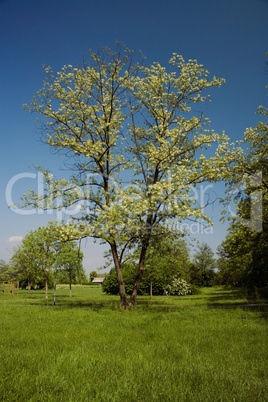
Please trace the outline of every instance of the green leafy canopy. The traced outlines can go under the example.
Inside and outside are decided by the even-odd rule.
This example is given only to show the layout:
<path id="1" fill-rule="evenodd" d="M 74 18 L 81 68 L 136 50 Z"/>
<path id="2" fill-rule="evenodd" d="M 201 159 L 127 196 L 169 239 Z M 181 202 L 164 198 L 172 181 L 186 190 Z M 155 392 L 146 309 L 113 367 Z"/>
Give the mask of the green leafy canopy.
<path id="1" fill-rule="evenodd" d="M 236 161 L 237 153 L 228 145 L 228 138 L 224 133 L 220 135 L 209 129 L 209 120 L 201 112 L 194 116 L 193 109 L 209 100 L 209 89 L 221 86 L 225 80 L 221 78 L 209 78 L 209 72 L 195 60 L 184 61 L 182 56 L 173 53 L 167 68 L 156 62 L 151 65 L 135 63 L 133 53 L 124 47 L 90 54 L 90 61 L 82 67 L 65 66 L 55 76 L 50 68 L 45 68 L 47 76 L 42 89 L 38 91 L 31 105 L 25 108 L 39 114 L 44 133 L 44 140 L 51 148 L 67 155 L 74 174 L 68 179 L 58 180 L 48 171 L 42 170 L 46 184 L 43 194 L 30 193 L 25 199 L 25 206 L 44 208 L 61 208 L 81 204 L 81 214 L 74 224 L 66 225 L 62 232 L 62 239 L 89 236 L 102 239 L 110 245 L 118 276 L 118 282 L 122 283 L 120 272 L 120 256 L 133 244 L 140 243 L 139 282 L 151 235 L 156 233 L 159 226 L 168 228 L 175 218 L 180 221 L 188 217 L 209 219 L 203 212 L 203 206 L 194 204 L 189 195 L 190 187 L 206 181 L 226 180 L 229 176 L 228 166 Z M 210 155 L 205 151 L 211 147 Z"/>

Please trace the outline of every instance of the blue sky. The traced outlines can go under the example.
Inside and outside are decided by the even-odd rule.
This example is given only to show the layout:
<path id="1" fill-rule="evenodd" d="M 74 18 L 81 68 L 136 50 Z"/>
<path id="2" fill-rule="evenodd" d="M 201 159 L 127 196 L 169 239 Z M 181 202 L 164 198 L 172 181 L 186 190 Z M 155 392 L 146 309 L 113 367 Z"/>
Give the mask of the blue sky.
<path id="1" fill-rule="evenodd" d="M 29 165 L 34 164 L 57 171 L 62 163 L 59 157 L 51 154 L 50 150 L 40 142 L 34 116 L 22 109 L 22 104 L 30 102 L 36 91 L 42 87 L 44 77 L 43 64 L 50 65 L 56 72 L 65 64 L 79 65 L 87 55 L 89 48 L 96 50 L 105 46 L 112 47 L 116 40 L 124 42 L 127 47 L 136 51 L 142 50 L 148 62 L 158 61 L 166 66 L 173 52 L 180 54 L 186 59 L 198 59 L 212 74 L 226 79 L 226 84 L 212 93 L 212 101 L 207 110 L 207 115 L 212 121 L 211 127 L 220 133 L 223 129 L 232 140 L 242 139 L 245 128 L 256 125 L 259 119 L 254 113 L 260 104 L 267 106 L 267 89 L 268 73 L 265 69 L 266 53 L 268 49 L 268 0 L 165 0 L 138 0 L 131 2 L 124 0 L 23 0 L 0 0 L 0 48 L 1 52 L 0 75 L 0 112 L 1 153 L 0 210 L 1 215 L 0 238 L 0 257 L 6 261 L 11 257 L 13 248 L 27 232 L 57 217 L 45 214 L 19 215 L 7 208 L 6 188 L 11 186 L 13 179 L 12 196 L 16 202 L 19 196 L 33 186 L 35 179 L 30 177 L 18 179 L 24 174 L 35 173 Z M 89 240 L 81 245 L 85 256 L 84 264 L 88 272 L 103 264 L 103 247 L 94 244 Z M 216 206 L 208 211 L 215 223 L 212 234 L 200 237 L 215 249 L 225 237 L 226 225 L 218 224 L 218 211 Z M 218 185 L 212 189 L 220 196 L 224 186 Z"/>

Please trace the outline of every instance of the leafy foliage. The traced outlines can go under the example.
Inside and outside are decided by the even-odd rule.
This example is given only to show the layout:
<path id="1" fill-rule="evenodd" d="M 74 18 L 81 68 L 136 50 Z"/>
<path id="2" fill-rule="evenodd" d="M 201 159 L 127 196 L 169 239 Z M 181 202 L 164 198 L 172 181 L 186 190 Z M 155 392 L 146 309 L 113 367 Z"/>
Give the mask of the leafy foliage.
<path id="1" fill-rule="evenodd" d="M 46 288 L 46 298 L 48 294 L 48 288 L 53 286 L 53 269 L 55 268 L 56 254 L 58 254 L 58 262 L 60 269 L 62 278 L 68 277 L 68 283 L 73 283 L 79 275 L 84 275 L 84 270 L 82 266 L 82 261 L 83 255 L 78 249 L 74 242 L 64 243 L 61 242 L 59 233 L 61 228 L 52 223 L 45 227 L 40 227 L 34 231 L 30 231 L 23 240 L 21 246 L 17 247 L 10 263 L 16 277 L 24 286 L 28 285 L 29 293 L 32 286 Z"/>
<path id="2" fill-rule="evenodd" d="M 229 227 L 227 236 L 225 240 L 218 249 L 219 257 L 219 266 L 221 282 L 230 284 L 243 285 L 247 286 L 250 294 L 254 294 L 253 288 L 267 286 L 268 282 L 268 121 L 258 123 L 257 127 L 247 129 L 244 138 L 244 142 L 248 144 L 247 153 L 241 156 L 238 162 L 238 167 L 233 176 L 233 180 L 230 183 L 230 187 L 234 187 L 239 190 L 236 195 L 237 213 Z M 264 116 L 268 116 L 268 110 L 260 106 L 256 112 Z"/>
<path id="3" fill-rule="evenodd" d="M 46 181 L 45 191 L 42 195 L 31 192 L 25 199 L 25 206 L 31 205 L 40 208 L 61 208 L 81 204 L 80 226 L 67 225 L 62 232 L 62 239 L 89 236 L 101 239 L 109 244 L 114 261 L 122 304 L 126 309 L 129 304 L 134 305 L 143 274 L 146 256 L 152 235 L 157 235 L 159 225 L 169 227 L 171 221 L 182 220 L 188 217 L 209 219 L 203 212 L 203 206 L 197 204 L 189 197 L 190 187 L 206 181 L 214 181 L 229 178 L 228 167 L 238 156 L 229 149 L 228 138 L 225 134 L 219 135 L 209 128 L 209 119 L 200 114 L 194 116 L 192 107 L 209 100 L 208 89 L 222 86 L 224 79 L 214 77 L 209 80 L 209 72 L 195 60 L 184 61 L 183 57 L 174 53 L 169 62 L 169 69 L 156 62 L 149 66 L 133 63 L 133 53 L 124 47 L 114 51 L 108 50 L 98 53 L 90 52 L 90 62 L 81 69 L 68 65 L 55 75 L 50 67 L 45 68 L 47 76 L 43 87 L 36 95 L 28 110 L 37 112 L 41 117 L 45 134 L 44 141 L 52 148 L 74 158 L 72 168 L 74 174 L 68 179 L 57 180 L 49 171 L 40 169 Z M 122 268 L 125 253 L 133 246 L 139 246 L 139 261 L 131 298 L 127 301 Z M 205 155 L 207 149 L 213 145 L 215 154 Z"/>
<path id="4" fill-rule="evenodd" d="M 190 268 L 190 283 L 194 284 L 194 285 L 203 287 L 204 286 L 208 287 L 214 285 L 215 271 L 216 263 L 214 258 L 214 254 L 211 248 L 205 243 L 201 243 L 203 244 L 199 245 L 197 251 L 194 256 L 193 262 Z"/>
<path id="5" fill-rule="evenodd" d="M 148 250 L 143 276 L 139 288 L 139 294 L 148 295 L 152 290 L 152 294 L 157 295 L 163 295 L 167 285 L 171 283 L 175 274 L 185 278 L 189 275 L 188 270 L 190 266 L 190 261 L 186 242 L 181 238 L 171 235 L 154 238 Z M 122 270 L 127 294 L 131 294 L 135 280 L 137 269 L 136 264 L 129 262 L 123 263 Z M 103 285 L 104 292 L 111 294 L 118 294 L 118 285 L 115 270 L 112 268 Z M 135 251 L 132 255 L 128 256 L 128 261 L 133 261 L 137 258 L 137 254 Z"/>
<path id="6" fill-rule="evenodd" d="M 92 282 L 94 278 L 98 277 L 98 275 L 96 271 L 91 271 L 90 274 L 90 281 Z"/>
<path id="7" fill-rule="evenodd" d="M 10 265 L 5 262 L 5 261 L 1 259 L 0 262 L 0 281 L 6 281 L 13 280 L 13 278 L 14 276 L 12 271 Z"/>
<path id="8" fill-rule="evenodd" d="M 60 246 L 60 248 L 57 260 L 57 264 L 58 270 L 57 279 L 59 283 L 68 283 L 70 288 L 70 297 L 71 295 L 71 290 L 72 284 L 81 283 L 86 281 L 86 276 L 85 271 L 82 264 L 83 258 L 83 254 L 77 246 L 75 242 L 71 241 L 70 242 L 64 243 Z"/>
<path id="9" fill-rule="evenodd" d="M 27 281 L 29 292 L 30 292 L 32 285 L 39 287 L 45 286 L 46 290 L 46 297 L 48 297 L 48 288 L 53 286 L 52 268 L 55 260 L 55 253 L 54 244 L 56 240 L 54 226 L 51 225 L 47 227 L 40 227 L 34 231 L 30 231 L 23 240 L 21 246 L 17 247 L 14 254 L 11 259 L 11 263 L 15 271 L 20 282 Z"/>

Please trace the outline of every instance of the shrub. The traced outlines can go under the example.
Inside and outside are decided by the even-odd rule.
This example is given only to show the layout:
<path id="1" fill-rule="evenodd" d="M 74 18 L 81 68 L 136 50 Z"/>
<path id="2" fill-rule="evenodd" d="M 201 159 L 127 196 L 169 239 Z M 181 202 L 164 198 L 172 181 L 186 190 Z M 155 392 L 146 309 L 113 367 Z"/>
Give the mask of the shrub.
<path id="1" fill-rule="evenodd" d="M 166 287 L 165 290 L 165 295 L 175 295 L 182 296 L 194 293 L 192 287 L 184 280 L 178 277 L 174 276 L 171 284 Z"/>
<path id="2" fill-rule="evenodd" d="M 139 295 L 150 295 L 150 285 L 152 280 L 152 289 L 153 295 L 175 294 L 177 295 L 192 294 L 196 293 L 196 286 L 191 286 L 184 280 L 177 276 L 171 275 L 167 269 L 163 268 L 163 271 L 158 270 L 152 271 L 145 269 L 140 285 L 139 291 Z M 131 294 L 135 280 L 136 274 L 136 268 L 134 264 L 128 264 L 130 263 L 122 265 L 122 273 L 127 294 Z M 102 290 L 107 294 L 117 295 L 119 293 L 116 273 L 115 268 L 112 268 L 102 285 Z"/>
<path id="3" fill-rule="evenodd" d="M 119 292 L 117 279 L 116 272 L 115 268 L 112 268 L 109 273 L 105 280 L 102 284 L 102 291 L 108 294 L 117 295 L 118 293 Z"/>
<path id="4" fill-rule="evenodd" d="M 172 276 L 164 271 L 156 271 L 151 273 L 150 271 L 145 269 L 140 286 L 138 294 L 143 295 L 149 295 L 150 291 L 150 283 L 152 279 L 152 287 L 154 295 L 163 295 L 166 287 L 172 280 Z M 122 268 L 122 273 L 127 294 L 131 294 L 135 280 L 136 274 L 136 269 L 135 265 L 129 264 L 124 264 Z M 102 290 L 107 294 L 111 294 L 115 295 L 118 294 L 118 284 L 117 279 L 116 272 L 114 268 L 112 268 L 102 285 Z"/>

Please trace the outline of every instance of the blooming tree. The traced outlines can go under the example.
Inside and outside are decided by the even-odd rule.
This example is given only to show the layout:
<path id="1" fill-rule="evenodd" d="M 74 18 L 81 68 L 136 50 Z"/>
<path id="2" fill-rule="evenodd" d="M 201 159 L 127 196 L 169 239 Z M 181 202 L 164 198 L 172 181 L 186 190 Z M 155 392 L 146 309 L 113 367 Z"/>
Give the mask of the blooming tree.
<path id="1" fill-rule="evenodd" d="M 121 47 L 115 51 L 107 50 L 98 53 L 90 52 L 90 63 L 80 68 L 73 68 L 70 64 L 54 75 L 50 67 L 45 68 L 47 76 L 43 86 L 27 109 L 39 113 L 44 132 L 44 140 L 53 150 L 65 152 L 73 171 L 71 177 L 61 180 L 56 179 L 49 171 L 41 169 L 47 182 L 44 194 L 35 194 L 32 190 L 25 198 L 25 205 L 41 208 L 60 208 L 80 204 L 82 209 L 78 221 L 65 227 L 62 231 L 62 239 L 87 236 L 99 238 L 109 244 L 117 274 L 121 303 L 124 308 L 134 305 L 144 269 L 146 253 L 152 236 L 157 235 L 157 228 L 167 227 L 172 222 L 190 217 L 208 219 L 203 212 L 203 205 L 198 205 L 189 197 L 190 187 L 206 181 L 215 181 L 227 178 L 228 174 L 227 166 L 234 158 L 228 146 L 228 139 L 225 134 L 219 135 L 209 128 L 210 121 L 200 112 L 196 117 L 191 108 L 208 100 L 210 88 L 222 86 L 224 79 L 210 78 L 208 71 L 194 60 L 185 61 L 181 56 L 174 53 L 167 68 L 157 63 L 148 66 L 133 62 L 133 52 Z M 121 268 L 122 256 L 134 243 L 140 249 L 136 280 L 129 300 L 126 295 Z M 206 157 L 206 149 L 212 146 L 210 157 Z"/>

